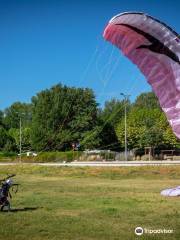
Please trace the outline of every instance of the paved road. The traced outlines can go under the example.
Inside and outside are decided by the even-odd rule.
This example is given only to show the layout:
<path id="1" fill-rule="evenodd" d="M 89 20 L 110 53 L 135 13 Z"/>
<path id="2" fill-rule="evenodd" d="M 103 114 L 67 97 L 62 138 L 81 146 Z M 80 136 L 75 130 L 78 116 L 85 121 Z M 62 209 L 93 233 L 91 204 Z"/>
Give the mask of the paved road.
<path id="1" fill-rule="evenodd" d="M 165 161 L 124 161 L 98 162 L 82 162 L 60 163 L 0 163 L 0 166 L 5 165 L 17 165 L 21 164 L 26 165 L 47 166 L 57 166 L 62 167 L 60 166 L 86 167 L 86 166 L 91 167 L 111 167 L 136 166 L 159 166 L 180 165 L 180 160 L 173 161 L 167 160 L 163 160 Z"/>

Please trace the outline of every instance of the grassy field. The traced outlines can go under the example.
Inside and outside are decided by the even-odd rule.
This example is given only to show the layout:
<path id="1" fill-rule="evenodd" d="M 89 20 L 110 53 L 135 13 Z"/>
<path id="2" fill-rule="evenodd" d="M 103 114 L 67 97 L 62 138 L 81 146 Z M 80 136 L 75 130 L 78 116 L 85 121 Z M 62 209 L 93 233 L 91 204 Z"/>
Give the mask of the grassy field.
<path id="1" fill-rule="evenodd" d="M 129 168 L 125 167 L 121 168 L 85 168 L 55 167 L 40 167 L 19 165 L 21 166 L 1 166 L 0 177 L 4 177 L 5 173 L 17 173 L 16 181 L 22 184 L 18 193 L 12 200 L 12 205 L 13 211 L 9 213 L 5 212 L 0 214 L 0 239 L 7 240 L 45 240 L 49 239 L 56 240 L 88 240 L 92 239 L 103 240 L 163 239 L 180 239 L 180 198 L 165 198 L 160 195 L 160 191 L 166 187 L 180 185 L 180 167 L 137 167 Z M 134 229 L 138 226 L 149 229 L 171 229 L 175 231 L 171 234 L 145 234 L 141 236 L 135 236 Z"/>

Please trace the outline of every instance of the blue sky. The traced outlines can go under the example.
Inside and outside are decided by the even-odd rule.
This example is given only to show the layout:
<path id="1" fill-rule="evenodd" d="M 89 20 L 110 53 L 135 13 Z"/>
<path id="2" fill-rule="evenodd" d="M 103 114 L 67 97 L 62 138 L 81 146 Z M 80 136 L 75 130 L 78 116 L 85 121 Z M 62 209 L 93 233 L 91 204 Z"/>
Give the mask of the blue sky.
<path id="1" fill-rule="evenodd" d="M 120 99 L 120 92 L 131 94 L 132 101 L 142 92 L 151 90 L 150 86 L 146 83 L 145 79 L 138 69 L 115 48 L 109 43 L 104 41 L 102 37 L 103 30 L 110 18 L 119 13 L 127 11 L 140 11 L 145 12 L 165 22 L 180 33 L 180 2 L 169 0 L 128 0 L 124 1 L 118 0 L 79 0 L 73 1 L 61 0 L 57 1 L 53 0 L 28 0 L 0 0 L 0 80 L 1 84 L 0 93 L 0 109 L 3 109 L 11 105 L 14 101 L 30 102 L 32 97 L 38 92 L 59 83 L 65 84 L 69 86 L 84 87 L 89 87 L 94 90 L 97 100 L 102 106 L 105 101 L 114 97 Z"/>

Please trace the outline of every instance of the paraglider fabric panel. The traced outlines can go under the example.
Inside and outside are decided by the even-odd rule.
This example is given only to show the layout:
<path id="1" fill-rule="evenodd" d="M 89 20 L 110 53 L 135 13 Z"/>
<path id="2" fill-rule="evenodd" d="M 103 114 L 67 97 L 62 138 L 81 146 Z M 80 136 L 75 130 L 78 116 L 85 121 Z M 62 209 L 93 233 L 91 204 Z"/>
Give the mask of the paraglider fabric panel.
<path id="1" fill-rule="evenodd" d="M 175 197 L 176 196 L 180 196 L 180 186 L 178 186 L 174 188 L 165 189 L 161 191 L 161 195 L 166 196 Z"/>
<path id="2" fill-rule="evenodd" d="M 112 18 L 105 29 L 103 34 L 104 38 L 119 48 L 123 53 L 126 56 L 135 64 L 136 64 L 141 71 L 145 76 L 159 100 L 160 105 L 165 113 L 172 128 L 177 137 L 180 138 L 180 39 L 177 33 L 168 26 L 167 25 L 152 17 L 143 13 L 122 13 Z"/>

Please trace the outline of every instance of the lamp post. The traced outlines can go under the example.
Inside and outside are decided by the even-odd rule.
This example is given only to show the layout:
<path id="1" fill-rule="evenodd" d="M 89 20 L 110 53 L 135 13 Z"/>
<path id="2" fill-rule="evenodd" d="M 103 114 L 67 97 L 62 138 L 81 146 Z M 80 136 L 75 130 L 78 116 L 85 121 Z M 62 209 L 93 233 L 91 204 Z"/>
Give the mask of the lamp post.
<path id="1" fill-rule="evenodd" d="M 22 146 L 22 123 L 21 114 L 20 117 L 20 132 L 19 130 L 20 138 L 19 140 L 20 144 L 20 153 L 19 151 L 20 157 L 20 163 L 21 161 Z"/>
<path id="2" fill-rule="evenodd" d="M 21 162 L 22 148 L 22 115 L 25 115 L 25 113 L 23 113 L 15 112 L 18 113 L 19 117 L 19 122 L 20 120 L 19 125 L 19 150 L 20 162 Z"/>
<path id="3" fill-rule="evenodd" d="M 124 98 L 125 103 L 124 104 L 125 110 L 124 108 L 125 119 L 124 124 L 125 122 L 125 133 L 124 131 L 125 135 L 124 141 L 125 143 L 125 159 L 127 162 L 127 102 L 129 99 L 130 95 L 124 94 L 125 93 L 120 93 L 120 96 L 121 94 Z"/>

